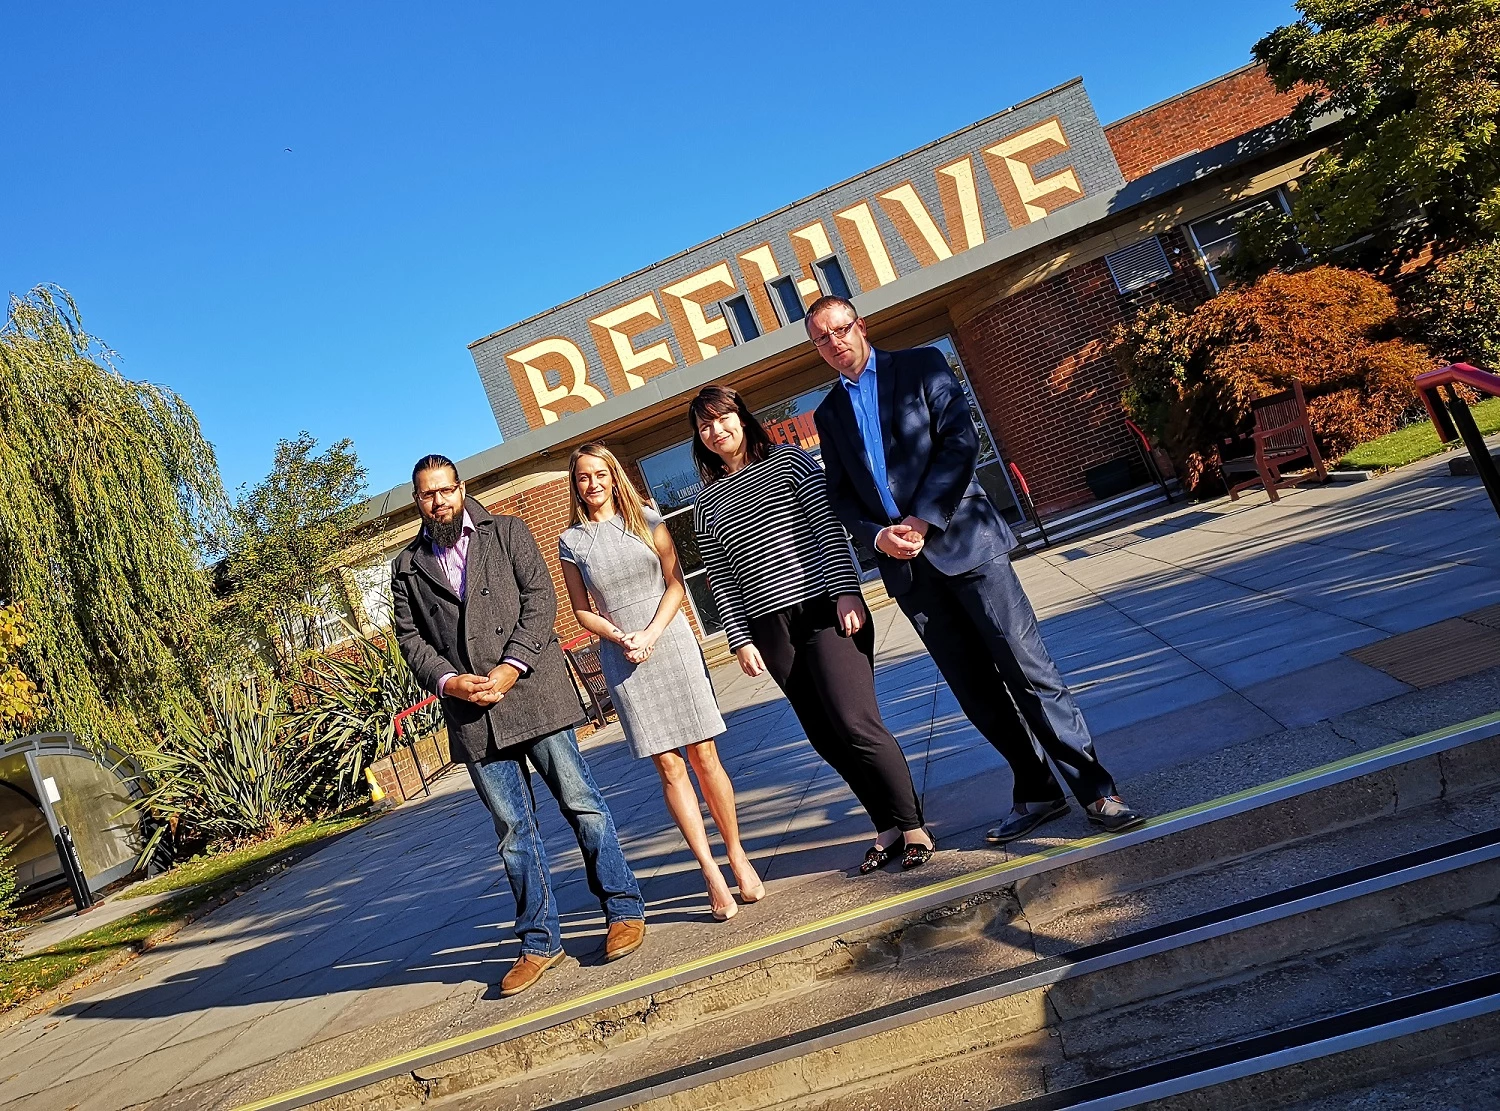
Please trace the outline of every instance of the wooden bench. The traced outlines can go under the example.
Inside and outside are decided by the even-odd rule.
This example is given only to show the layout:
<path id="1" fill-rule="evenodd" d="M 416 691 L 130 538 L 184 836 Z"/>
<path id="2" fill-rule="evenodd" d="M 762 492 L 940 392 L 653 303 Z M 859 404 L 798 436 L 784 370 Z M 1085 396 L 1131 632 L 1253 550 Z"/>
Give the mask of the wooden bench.
<path id="1" fill-rule="evenodd" d="M 581 692 L 585 695 L 585 707 L 596 727 L 603 728 L 614 709 L 607 681 L 604 677 L 595 639 L 591 634 L 583 634 L 564 643 L 561 647 L 571 666 Z"/>
<path id="2" fill-rule="evenodd" d="M 1221 469 L 1231 500 L 1237 500 L 1240 491 L 1258 484 L 1263 486 L 1272 502 L 1279 501 L 1279 489 L 1314 479 L 1321 483 L 1327 481 L 1327 472 L 1315 441 L 1300 383 L 1294 381 L 1290 390 L 1250 402 L 1255 429 L 1249 434 L 1254 446 L 1253 454 L 1221 459 Z M 1304 473 L 1283 479 L 1282 469 L 1305 459 L 1308 470 Z M 1249 476 L 1238 482 L 1232 480 L 1241 475 Z"/>

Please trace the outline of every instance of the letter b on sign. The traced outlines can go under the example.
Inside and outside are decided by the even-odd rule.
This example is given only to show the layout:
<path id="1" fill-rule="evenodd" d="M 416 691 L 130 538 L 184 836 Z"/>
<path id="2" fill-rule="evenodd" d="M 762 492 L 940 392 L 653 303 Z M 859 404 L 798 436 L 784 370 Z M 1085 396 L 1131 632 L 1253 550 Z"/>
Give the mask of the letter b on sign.
<path id="1" fill-rule="evenodd" d="M 587 382 L 585 358 L 577 345 L 562 337 L 551 337 L 504 356 L 527 423 L 534 429 L 557 421 L 563 413 L 585 410 L 604 401 L 603 393 Z M 551 384 L 554 375 L 559 383 L 556 387 Z"/>

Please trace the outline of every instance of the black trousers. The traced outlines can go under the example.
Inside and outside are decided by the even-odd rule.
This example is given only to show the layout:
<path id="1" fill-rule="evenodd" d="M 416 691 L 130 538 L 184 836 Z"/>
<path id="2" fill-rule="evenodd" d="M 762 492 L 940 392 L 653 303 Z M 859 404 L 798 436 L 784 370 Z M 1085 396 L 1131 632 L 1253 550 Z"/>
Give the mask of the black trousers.
<path id="1" fill-rule="evenodd" d="M 1017 803 L 1052 801 L 1065 794 L 1047 763 L 1049 756 L 1071 792 L 1085 805 L 1117 792 L 1113 780 L 1097 758 L 1084 717 L 1041 638 L 1034 612 L 1006 555 L 963 574 L 949 576 L 936 571 L 922 555 L 913 560 L 913 587 L 897 601 L 916 629 L 967 717 L 1011 765 L 1014 777 L 1013 800 Z"/>
<path id="2" fill-rule="evenodd" d="M 877 831 L 919 829 L 923 824 L 922 810 L 904 754 L 881 718 L 873 681 L 874 627 L 867 612 L 864 626 L 851 638 L 838 633 L 834 598 L 824 595 L 750 620 L 750 633 L 773 679 L 785 694 L 816 752 L 843 778 L 866 811 Z"/>

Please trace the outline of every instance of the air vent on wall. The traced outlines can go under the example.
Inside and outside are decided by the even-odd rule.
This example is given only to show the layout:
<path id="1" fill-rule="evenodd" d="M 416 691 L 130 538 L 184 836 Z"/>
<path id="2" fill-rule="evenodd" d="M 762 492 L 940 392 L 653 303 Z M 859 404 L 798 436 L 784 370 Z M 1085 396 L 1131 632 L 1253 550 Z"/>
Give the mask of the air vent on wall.
<path id="1" fill-rule="evenodd" d="M 1153 236 L 1106 256 L 1105 260 L 1118 290 L 1121 294 L 1132 292 L 1171 276 L 1172 268 L 1165 251 L 1158 237 Z"/>

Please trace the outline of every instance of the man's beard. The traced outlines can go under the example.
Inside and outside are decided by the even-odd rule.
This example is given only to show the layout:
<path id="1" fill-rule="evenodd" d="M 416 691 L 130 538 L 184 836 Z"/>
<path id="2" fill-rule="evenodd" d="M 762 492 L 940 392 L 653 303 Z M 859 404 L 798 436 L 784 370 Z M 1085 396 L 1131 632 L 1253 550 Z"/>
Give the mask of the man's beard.
<path id="1" fill-rule="evenodd" d="M 452 548 L 462 535 L 463 521 L 461 514 L 457 514 L 451 519 L 445 522 L 427 518 L 425 524 L 430 541 L 434 547 L 443 549 Z"/>

